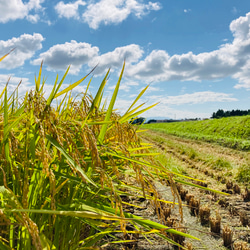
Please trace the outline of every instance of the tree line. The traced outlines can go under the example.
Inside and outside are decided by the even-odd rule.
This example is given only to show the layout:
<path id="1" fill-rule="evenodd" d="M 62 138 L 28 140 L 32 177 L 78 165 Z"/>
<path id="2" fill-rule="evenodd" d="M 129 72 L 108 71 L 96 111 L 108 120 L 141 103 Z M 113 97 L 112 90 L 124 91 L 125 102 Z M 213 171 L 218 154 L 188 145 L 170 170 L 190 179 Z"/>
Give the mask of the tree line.
<path id="1" fill-rule="evenodd" d="M 212 118 L 220 118 L 224 117 L 237 116 L 241 116 L 250 115 L 250 109 L 246 110 L 240 110 L 236 109 L 238 110 L 224 111 L 223 109 L 219 109 L 217 112 L 213 112 L 211 119 Z"/>

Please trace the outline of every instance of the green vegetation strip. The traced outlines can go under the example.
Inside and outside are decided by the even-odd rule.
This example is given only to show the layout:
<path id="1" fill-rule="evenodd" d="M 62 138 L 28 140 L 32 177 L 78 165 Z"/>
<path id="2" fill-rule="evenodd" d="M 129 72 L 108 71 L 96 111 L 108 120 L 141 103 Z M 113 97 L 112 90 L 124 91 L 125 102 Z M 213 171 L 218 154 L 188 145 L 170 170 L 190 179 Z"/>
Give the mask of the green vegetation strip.
<path id="1" fill-rule="evenodd" d="M 224 146 L 240 150 L 249 151 L 250 149 L 250 116 L 242 116 L 238 117 L 230 117 L 218 119 L 203 120 L 195 121 L 172 122 L 170 123 L 158 123 L 144 124 L 142 128 L 146 128 L 177 136 L 195 139 L 210 142 L 217 143 Z"/>

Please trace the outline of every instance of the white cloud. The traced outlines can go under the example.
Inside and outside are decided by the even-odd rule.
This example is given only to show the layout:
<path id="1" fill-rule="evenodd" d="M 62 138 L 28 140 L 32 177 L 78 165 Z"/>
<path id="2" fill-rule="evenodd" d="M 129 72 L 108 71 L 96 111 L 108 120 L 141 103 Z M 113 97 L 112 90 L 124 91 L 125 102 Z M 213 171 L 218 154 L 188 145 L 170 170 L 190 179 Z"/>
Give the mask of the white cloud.
<path id="1" fill-rule="evenodd" d="M 0 74 L 0 93 L 1 93 L 6 85 L 7 81 L 8 83 L 8 94 L 12 94 L 16 89 L 18 85 L 20 82 L 21 80 L 21 84 L 18 89 L 18 94 L 19 98 L 22 98 L 25 94 L 26 92 L 31 90 L 34 85 L 33 83 L 33 85 L 30 83 L 28 78 L 25 78 L 17 77 L 14 75 L 8 75 Z"/>
<path id="2" fill-rule="evenodd" d="M 233 7 L 231 11 L 235 16 L 238 12 L 238 11 L 236 7 Z"/>
<path id="3" fill-rule="evenodd" d="M 238 99 L 234 98 L 231 94 L 221 93 L 209 91 L 200 92 L 196 92 L 191 94 L 187 94 L 175 96 L 152 95 L 152 94 L 148 95 L 148 90 L 144 96 L 139 100 L 138 105 L 146 101 L 146 104 L 141 108 L 145 108 L 153 104 L 160 102 L 160 103 L 148 111 L 147 111 L 140 116 L 147 117 L 166 117 L 174 119 L 195 118 L 195 117 L 200 118 L 208 118 L 212 115 L 208 113 L 202 113 L 190 112 L 188 107 L 185 111 L 182 107 L 179 111 L 176 107 L 180 105 L 193 105 L 202 104 L 210 102 L 231 102 L 238 101 Z M 140 91 L 132 97 L 127 98 L 121 97 L 117 100 L 115 104 L 115 108 L 117 108 L 119 113 L 122 114 L 127 110 L 132 103 L 134 99 Z"/>
<path id="4" fill-rule="evenodd" d="M 164 117 L 172 119 L 199 118 L 210 118 L 211 116 L 211 114 L 210 113 L 200 112 L 193 112 L 189 110 L 191 109 L 183 109 L 183 108 L 179 110 L 168 106 L 168 105 L 160 103 L 154 107 L 151 109 L 150 109 L 141 115 L 143 117 L 149 118 L 152 117 Z"/>
<path id="5" fill-rule="evenodd" d="M 159 3 L 154 3 L 150 2 L 147 4 L 143 4 L 138 1 L 134 0 L 102 0 L 93 4 L 89 4 L 86 11 L 82 15 L 84 22 L 88 23 L 90 28 L 97 29 L 100 25 L 102 23 L 106 25 L 111 24 L 116 24 L 120 23 L 126 19 L 130 14 L 134 14 L 136 17 L 140 18 L 144 15 L 148 14 L 152 10 L 158 10 L 161 8 Z"/>
<path id="6" fill-rule="evenodd" d="M 122 84 L 121 86 L 120 84 L 119 91 L 122 91 L 129 92 L 131 88 L 130 87 L 130 86 Z M 114 90 L 116 86 L 117 85 L 111 85 L 113 86 L 109 86 L 108 89 L 110 90 Z"/>
<path id="7" fill-rule="evenodd" d="M 107 69 L 111 67 L 111 69 L 117 68 L 121 69 L 122 67 L 123 61 L 126 60 L 126 64 L 131 64 L 136 62 L 141 58 L 143 54 L 143 50 L 141 49 L 139 45 L 133 44 L 125 46 L 121 47 L 118 47 L 114 50 L 110 52 L 105 53 L 95 58 L 92 58 L 92 60 L 90 60 L 89 65 L 92 69 L 97 63 L 98 65 L 94 73 L 98 75 L 99 74 L 103 74 Z"/>
<path id="8" fill-rule="evenodd" d="M 170 96 L 164 97 L 161 101 L 162 103 L 170 105 L 174 105 L 193 104 L 201 104 L 209 102 L 226 102 L 239 101 L 235 98 L 231 97 L 231 95 L 230 94 L 211 92 L 213 91 L 206 91 L 202 92 L 196 92 L 192 94 L 185 94 L 177 96 Z"/>
<path id="9" fill-rule="evenodd" d="M 151 11 L 156 11 L 162 8 L 159 2 L 148 2 L 147 4 L 141 3 L 137 0 L 110 0 L 90 1 L 87 3 L 81 0 L 78 0 L 74 2 L 70 2 L 66 4 L 62 0 L 54 7 L 60 18 L 61 17 L 79 19 L 88 24 L 90 28 L 94 29 L 98 29 L 101 24 L 107 25 L 112 24 L 116 24 L 120 23 L 126 19 L 130 14 L 134 14 L 137 18 L 141 18 L 142 16 L 146 15 Z M 84 10 L 80 11 L 80 6 L 86 6 Z"/>
<path id="10" fill-rule="evenodd" d="M 161 91 L 161 89 L 157 87 L 154 87 L 150 85 L 147 90 L 147 94 L 151 92 Z M 143 87 L 141 90 L 142 90 L 145 88 Z"/>
<path id="11" fill-rule="evenodd" d="M 250 12 L 245 15 L 247 16 L 242 16 L 237 19 L 233 20 L 230 25 L 230 29 L 232 32 L 236 40 L 237 39 L 241 40 L 246 40 L 250 38 L 249 26 L 250 22 Z"/>
<path id="12" fill-rule="evenodd" d="M 34 33 L 33 35 L 28 34 L 24 34 L 19 37 L 13 37 L 13 38 L 6 41 L 2 40 L 0 40 L 0 50 L 3 54 L 8 53 L 11 49 L 15 50 L 9 54 L 2 62 L 1 60 L 0 68 L 11 69 L 16 68 L 23 65 L 25 61 L 30 59 L 34 55 L 36 51 L 42 48 L 42 42 L 44 39 L 42 35 L 38 33 Z"/>
<path id="13" fill-rule="evenodd" d="M 148 106 L 154 103 L 160 102 L 158 105 L 146 112 L 141 116 L 150 117 L 166 117 L 174 119 L 195 118 L 195 117 L 200 118 L 208 118 L 212 115 L 208 113 L 201 113 L 190 112 L 190 108 L 183 108 L 183 107 L 179 110 L 175 107 L 181 105 L 193 105 L 202 104 L 210 102 L 233 102 L 239 100 L 235 98 L 230 94 L 213 92 L 211 91 L 205 91 L 203 92 L 197 92 L 190 94 L 185 94 L 176 96 L 172 96 L 152 95 L 146 97 L 149 101 L 147 104 Z"/>
<path id="14" fill-rule="evenodd" d="M 201 53 L 196 55 L 191 52 L 185 54 L 169 56 L 166 51 L 160 50 L 154 50 L 143 60 L 142 60 L 137 64 L 130 67 L 127 73 L 128 76 L 133 76 L 138 79 L 141 79 L 149 81 L 159 81 L 182 80 L 191 81 L 189 80 L 200 81 L 206 79 L 214 79 L 223 78 L 231 75 L 239 70 L 241 63 L 237 58 L 230 54 L 232 50 L 232 45 L 230 45 L 231 48 L 225 48 L 223 47 L 219 50 L 208 53 Z"/>
<path id="15" fill-rule="evenodd" d="M 55 45 L 45 52 L 40 54 L 39 58 L 34 60 L 32 64 L 39 65 L 43 59 L 48 70 L 66 70 L 69 65 L 71 65 L 70 72 L 72 74 L 78 74 L 80 71 L 83 65 L 89 63 L 90 60 L 98 55 L 98 51 L 99 51 L 98 47 L 92 47 L 92 45 L 87 43 L 78 43 L 73 40 L 71 42 L 67 42 L 63 44 L 59 44 Z"/>
<path id="16" fill-rule="evenodd" d="M 55 9 L 58 14 L 60 18 L 64 17 L 68 19 L 70 18 L 79 19 L 79 10 L 78 12 L 79 6 L 85 6 L 86 4 L 86 2 L 81 0 L 78 0 L 74 2 L 70 2 L 66 4 L 62 1 L 60 1 L 57 5 L 56 3 Z"/>
<path id="17" fill-rule="evenodd" d="M 116 110 L 117 108 L 117 113 L 119 113 L 121 115 L 125 114 L 125 113 L 131 105 L 133 103 L 134 99 L 129 99 L 127 98 L 125 99 L 121 97 L 119 97 L 116 101 L 114 107 Z M 140 99 L 134 108 L 140 104 L 141 104 Z"/>
<path id="18" fill-rule="evenodd" d="M 9 21 L 14 21 L 14 20 L 27 18 L 27 20 L 33 22 L 38 20 L 37 16 L 34 14 L 30 14 L 30 12 L 35 12 L 40 11 L 43 9 L 41 5 L 41 4 L 45 0 L 31 0 L 24 2 L 21 0 L 0 0 L 0 23 L 5 23 Z"/>
<path id="19" fill-rule="evenodd" d="M 237 88 L 245 88 L 250 89 L 250 73 L 248 73 L 250 68 L 250 12 L 245 16 L 239 18 L 231 22 L 230 29 L 233 33 L 234 39 L 231 43 L 222 44 L 218 49 L 210 52 L 206 52 L 198 54 L 191 52 L 179 55 L 178 54 L 171 56 L 164 50 L 154 50 L 144 59 L 133 65 L 128 65 L 126 75 L 137 79 L 157 82 L 162 81 L 180 80 L 185 81 L 196 81 L 222 79 L 229 76 L 239 80 L 240 84 L 236 85 Z"/>
<path id="20" fill-rule="evenodd" d="M 135 81 L 131 81 L 127 80 L 128 81 L 124 80 L 126 81 L 122 81 L 120 85 L 119 91 L 122 90 L 126 92 L 128 92 L 132 89 L 130 88 L 134 88 L 134 87 L 139 85 L 139 83 Z M 114 90 L 116 86 L 117 85 L 113 85 L 108 87 L 109 90 Z"/>
<path id="21" fill-rule="evenodd" d="M 34 14 L 36 15 L 29 15 L 27 16 L 27 20 L 32 23 L 37 23 L 38 22 L 40 18 L 38 14 Z"/>
<path id="22" fill-rule="evenodd" d="M 138 79 L 146 79 L 150 81 L 160 81 L 165 79 L 162 79 L 162 76 L 165 72 L 166 65 L 165 65 L 168 61 L 170 57 L 165 51 L 161 50 L 154 50 L 150 53 L 151 54 L 144 59 L 146 60 L 141 60 L 138 64 L 134 65 L 128 65 L 127 69 L 126 73 L 125 71 L 126 76 L 134 77 Z"/>
<path id="23" fill-rule="evenodd" d="M 41 54 L 38 59 L 34 60 L 34 64 L 39 64 L 43 58 L 49 70 L 65 70 L 70 63 L 72 65 L 71 70 L 71 74 L 77 74 L 84 64 L 91 68 L 98 64 L 94 74 L 98 75 L 106 72 L 108 68 L 120 70 L 124 59 L 126 59 L 126 67 L 124 76 L 129 79 L 142 80 L 146 83 L 151 82 L 169 81 L 174 80 L 189 81 L 218 80 L 227 77 L 236 78 L 239 82 L 234 88 L 245 88 L 250 91 L 250 54 L 250 12 L 245 16 L 239 18 L 231 22 L 230 29 L 234 37 L 233 42 L 226 42 L 214 51 L 197 54 L 190 52 L 183 54 L 170 55 L 164 50 L 154 50 L 143 59 L 144 50 L 138 44 L 132 44 L 125 46 L 116 48 L 112 51 L 102 54 L 99 53 L 99 48 L 86 43 L 78 43 L 75 41 L 63 44 L 58 44 L 52 47 L 47 51 Z M 119 8 L 122 9 L 129 5 L 132 10 L 136 5 L 141 6 L 142 4 L 135 1 L 119 1 L 117 0 L 113 2 L 113 7 L 120 3 Z M 103 0 L 93 5 L 109 3 Z M 74 4 L 83 4 L 83 1 L 78 0 Z M 20 65 L 16 61 L 12 65 Z"/>
<path id="24" fill-rule="evenodd" d="M 169 106 L 171 105 L 161 102 L 159 104 L 145 112 L 140 115 L 143 117 L 147 117 L 145 118 L 154 117 L 163 117 L 175 119 L 193 118 L 197 117 L 198 118 L 207 118 L 212 117 L 210 113 L 193 112 L 189 110 L 184 110 L 183 108 L 179 110 Z M 117 99 L 116 103 L 115 104 L 115 108 L 119 114 L 123 115 L 128 109 L 133 102 L 137 95 L 134 95 L 131 99 L 125 98 L 127 99 L 121 98 Z M 163 98 L 162 96 L 152 96 L 151 100 L 144 105 L 141 109 L 148 107 L 153 104 L 157 103 L 160 99 L 164 99 Z M 143 98 L 136 104 L 138 105 L 145 101 L 145 98 Z"/>
<path id="25" fill-rule="evenodd" d="M 33 64 L 39 65 L 43 59 L 44 63 L 48 67 L 47 69 L 52 71 L 59 70 L 65 70 L 70 64 L 71 66 L 69 73 L 74 74 L 78 74 L 80 71 L 83 65 L 88 65 L 90 69 L 98 65 L 94 72 L 95 75 L 99 75 L 104 73 L 111 67 L 112 70 L 117 69 L 121 70 L 124 59 L 125 59 L 127 64 L 137 62 L 142 55 L 144 51 L 137 45 L 133 44 L 126 46 L 122 47 L 118 47 L 113 51 L 99 55 L 99 48 L 90 44 L 86 43 L 79 43 L 73 40 L 71 42 L 67 42 L 63 44 L 58 44 L 51 47 L 48 51 L 41 53 L 39 57 L 33 61 Z"/>
<path id="26" fill-rule="evenodd" d="M 240 71 L 233 76 L 234 78 L 239 80 L 239 83 L 234 86 L 237 89 L 244 88 L 248 90 L 250 90 L 250 60 L 248 60 L 246 64 L 242 67 L 241 71 Z"/>
<path id="27" fill-rule="evenodd" d="M 192 12 L 191 11 L 191 9 L 184 9 L 184 13 Z"/>

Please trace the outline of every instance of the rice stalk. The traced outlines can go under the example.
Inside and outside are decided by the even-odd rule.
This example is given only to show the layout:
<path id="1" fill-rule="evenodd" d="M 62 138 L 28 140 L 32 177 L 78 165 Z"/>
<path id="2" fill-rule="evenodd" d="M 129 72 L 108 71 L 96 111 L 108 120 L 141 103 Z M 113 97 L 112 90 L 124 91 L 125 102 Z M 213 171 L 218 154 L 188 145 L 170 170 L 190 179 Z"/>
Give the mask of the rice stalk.
<path id="1" fill-rule="evenodd" d="M 3 224 L 1 231 L 0 244 L 1 249 L 45 249 L 71 249 L 100 246 L 107 243 L 117 242 L 121 243 L 126 241 L 120 239 L 118 232 L 126 233 L 126 224 L 132 224 L 135 233 L 158 235 L 171 243 L 175 243 L 165 236 L 166 232 L 178 234 L 187 237 L 193 237 L 186 234 L 149 220 L 124 212 L 124 203 L 120 195 L 136 196 L 138 193 L 147 199 L 155 199 L 156 207 L 159 201 L 159 196 L 151 183 L 157 178 L 168 178 L 170 172 L 165 167 L 157 165 L 150 160 L 146 147 L 141 143 L 137 133 L 137 128 L 128 123 L 130 118 L 140 113 L 137 108 L 132 109 L 135 104 L 146 90 L 142 91 L 126 113 L 122 116 L 116 114 L 113 110 L 125 65 L 123 67 L 112 98 L 107 110 L 101 106 L 104 88 L 108 78 L 109 70 L 105 76 L 95 97 L 90 96 L 86 91 L 77 99 L 71 96 L 72 89 L 84 81 L 90 73 L 61 91 L 60 86 L 65 81 L 69 67 L 59 82 L 57 75 L 52 91 L 47 100 L 44 96 L 43 89 L 45 80 L 42 76 L 42 63 L 38 75 L 35 79 L 35 90 L 28 92 L 22 100 L 18 99 L 18 88 L 11 94 L 12 98 L 8 98 L 7 85 L 1 95 L 0 127 L 0 220 Z M 156 199 L 151 197 L 151 192 L 155 194 Z M 63 96 L 61 100 L 55 98 Z M 87 86 L 89 89 L 90 81 Z"/>

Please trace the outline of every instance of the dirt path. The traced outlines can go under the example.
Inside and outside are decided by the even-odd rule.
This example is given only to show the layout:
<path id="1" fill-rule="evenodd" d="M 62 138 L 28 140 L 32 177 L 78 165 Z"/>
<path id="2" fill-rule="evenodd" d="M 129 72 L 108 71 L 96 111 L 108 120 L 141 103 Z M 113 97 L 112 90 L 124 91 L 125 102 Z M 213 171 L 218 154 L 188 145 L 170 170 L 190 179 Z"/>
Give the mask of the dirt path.
<path id="1" fill-rule="evenodd" d="M 238 249 L 250 249 L 250 203 L 249 199 L 242 196 L 246 195 L 245 185 L 236 182 L 234 179 L 237 168 L 245 164 L 249 164 L 249 152 L 241 152 L 216 145 L 175 137 L 177 136 L 169 136 L 165 134 L 150 131 L 142 136 L 143 140 L 152 144 L 156 147 L 159 152 L 167 157 L 171 157 L 180 164 L 188 175 L 201 180 L 205 180 L 208 187 L 231 194 L 227 196 L 219 195 L 213 193 L 188 186 L 179 186 L 179 192 L 180 188 L 190 195 L 192 195 L 199 201 L 201 206 L 206 204 L 210 208 L 212 217 L 214 217 L 217 211 L 221 219 L 221 228 L 220 233 L 217 238 L 211 236 L 209 226 L 201 226 L 198 217 L 190 215 L 190 205 L 184 208 L 184 226 L 187 227 L 187 232 L 203 240 L 199 243 L 192 241 L 193 249 L 227 249 L 223 247 L 222 232 L 224 227 L 228 226 L 233 233 L 233 242 L 238 242 L 241 240 L 248 244 L 245 248 L 235 248 Z M 159 186 L 159 189 L 164 199 L 171 199 L 171 194 L 169 187 Z M 220 169 L 216 169 L 217 165 L 212 165 L 218 162 L 229 162 L 233 169 Z M 183 203 L 187 204 L 185 200 L 186 194 L 183 198 Z"/>

